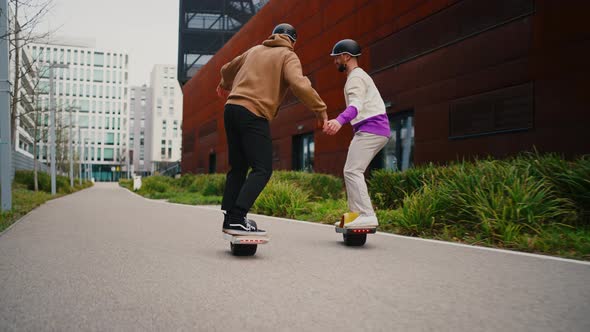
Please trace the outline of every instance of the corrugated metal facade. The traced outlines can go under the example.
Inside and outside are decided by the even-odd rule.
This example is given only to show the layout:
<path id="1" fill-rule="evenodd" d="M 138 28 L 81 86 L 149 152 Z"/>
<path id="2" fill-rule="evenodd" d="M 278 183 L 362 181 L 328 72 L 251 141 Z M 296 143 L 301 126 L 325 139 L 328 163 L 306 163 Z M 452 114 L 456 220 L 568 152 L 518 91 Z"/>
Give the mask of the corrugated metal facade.
<path id="1" fill-rule="evenodd" d="M 182 168 L 184 172 L 225 172 L 228 167 L 223 124 L 223 101 L 215 93 L 220 67 L 235 56 L 266 38 L 277 23 L 288 22 L 297 28 L 299 37 L 295 49 L 302 62 L 304 71 L 328 106 L 329 117 L 333 118 L 345 107 L 343 93 L 344 75 L 336 71 L 329 54 L 334 43 L 343 38 L 357 39 L 363 48 L 360 64 L 374 79 L 388 105 L 388 114 L 411 114 L 414 134 L 411 163 L 439 162 L 488 155 L 502 157 L 535 147 L 540 151 L 560 152 L 570 156 L 590 152 L 590 103 L 588 78 L 590 53 L 590 27 L 584 22 L 590 6 L 585 2 L 559 2 L 548 0 L 485 0 L 441 1 L 341 0 L 335 1 L 283 0 L 271 1 L 220 50 L 184 87 L 183 145 Z M 314 141 L 314 171 L 341 175 L 352 131 L 348 125 L 335 136 L 328 136 L 314 129 L 314 116 L 291 96 L 283 103 L 279 116 L 272 124 L 275 169 L 291 169 L 293 164 L 293 140 L 299 134 L 312 133 Z"/>

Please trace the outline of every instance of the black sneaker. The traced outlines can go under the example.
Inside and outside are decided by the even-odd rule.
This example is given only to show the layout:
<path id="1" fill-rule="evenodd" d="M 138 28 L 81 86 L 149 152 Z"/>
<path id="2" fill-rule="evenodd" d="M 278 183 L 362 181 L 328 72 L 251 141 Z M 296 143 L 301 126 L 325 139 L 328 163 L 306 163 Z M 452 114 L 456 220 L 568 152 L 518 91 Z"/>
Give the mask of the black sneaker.
<path id="1" fill-rule="evenodd" d="M 224 219 L 223 223 L 222 230 L 224 230 L 228 228 L 229 228 L 229 216 L 225 211 L 224 214 Z"/>
<path id="2" fill-rule="evenodd" d="M 255 222 L 244 217 L 240 219 L 238 218 L 233 218 L 227 215 L 224 219 L 223 231 L 229 234 L 234 235 L 257 235 L 259 236 L 266 235 L 266 231 L 258 228 Z"/>
<path id="3" fill-rule="evenodd" d="M 224 219 L 223 223 L 222 230 L 228 229 L 230 228 L 229 224 L 230 226 L 229 220 L 230 222 L 230 218 L 228 213 L 224 212 Z M 250 219 L 247 220 L 253 225 L 253 226 L 257 228 L 257 225 L 255 221 Z"/>

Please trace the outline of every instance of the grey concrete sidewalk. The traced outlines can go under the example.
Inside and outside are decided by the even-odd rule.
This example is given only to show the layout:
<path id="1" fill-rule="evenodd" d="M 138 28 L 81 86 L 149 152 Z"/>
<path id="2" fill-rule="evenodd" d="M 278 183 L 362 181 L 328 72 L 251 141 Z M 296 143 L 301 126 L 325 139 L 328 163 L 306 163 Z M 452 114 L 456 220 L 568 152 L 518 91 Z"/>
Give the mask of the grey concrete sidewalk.
<path id="1" fill-rule="evenodd" d="M 371 235 L 365 248 L 345 247 L 332 227 L 265 217 L 254 218 L 271 235 L 271 243 L 260 247 L 256 256 L 243 258 L 232 257 L 221 235 L 221 213 L 216 209 L 179 205 L 147 200 L 111 184 L 98 184 L 93 188 L 51 201 L 29 214 L 0 237 L 0 331 L 129 331 L 143 330 L 227 331 L 231 330 L 296 331 L 590 331 L 590 265 L 586 263 L 509 253 L 380 234 Z"/>

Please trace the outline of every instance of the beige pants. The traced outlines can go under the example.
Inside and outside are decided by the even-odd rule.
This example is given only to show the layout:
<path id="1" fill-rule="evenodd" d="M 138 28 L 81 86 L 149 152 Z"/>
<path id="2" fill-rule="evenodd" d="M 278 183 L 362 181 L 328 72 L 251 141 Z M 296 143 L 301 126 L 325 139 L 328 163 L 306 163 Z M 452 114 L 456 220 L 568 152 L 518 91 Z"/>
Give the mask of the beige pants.
<path id="1" fill-rule="evenodd" d="M 347 158 L 344 169 L 344 176 L 347 194 L 348 204 L 349 210 L 351 211 L 370 216 L 375 214 L 370 198 L 364 176 L 364 172 L 376 154 L 385 146 L 389 139 L 386 137 L 363 132 L 357 132 L 354 136 L 349 147 Z"/>

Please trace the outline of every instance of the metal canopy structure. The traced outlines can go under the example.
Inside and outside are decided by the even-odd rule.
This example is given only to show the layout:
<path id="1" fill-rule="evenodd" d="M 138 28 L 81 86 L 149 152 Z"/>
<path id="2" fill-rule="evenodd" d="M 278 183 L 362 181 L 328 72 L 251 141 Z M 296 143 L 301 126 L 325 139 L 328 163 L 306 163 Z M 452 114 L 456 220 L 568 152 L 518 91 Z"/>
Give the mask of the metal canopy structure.
<path id="1" fill-rule="evenodd" d="M 178 73 L 177 77 L 181 85 L 183 85 L 248 21 L 269 0 L 180 0 L 179 31 Z"/>

